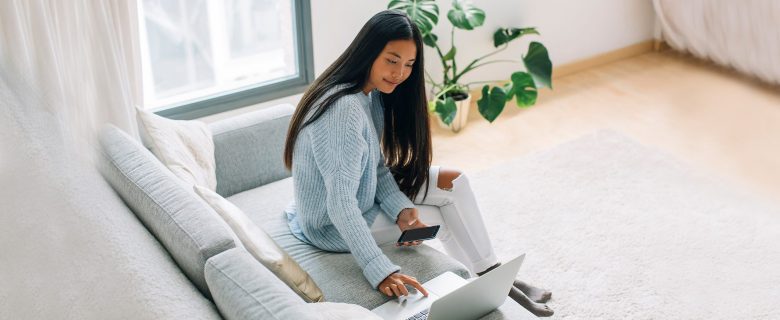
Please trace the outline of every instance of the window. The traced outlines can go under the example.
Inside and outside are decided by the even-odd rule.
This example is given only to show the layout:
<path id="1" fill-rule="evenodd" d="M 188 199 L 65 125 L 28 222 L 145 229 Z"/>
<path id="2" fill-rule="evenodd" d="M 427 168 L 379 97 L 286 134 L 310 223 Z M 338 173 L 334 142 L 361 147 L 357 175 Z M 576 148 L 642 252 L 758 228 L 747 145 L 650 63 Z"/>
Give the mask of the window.
<path id="1" fill-rule="evenodd" d="M 313 80 L 309 0 L 141 0 L 140 5 L 140 46 L 143 69 L 144 108 L 165 116 L 178 119 L 191 119 L 301 92 Z"/>

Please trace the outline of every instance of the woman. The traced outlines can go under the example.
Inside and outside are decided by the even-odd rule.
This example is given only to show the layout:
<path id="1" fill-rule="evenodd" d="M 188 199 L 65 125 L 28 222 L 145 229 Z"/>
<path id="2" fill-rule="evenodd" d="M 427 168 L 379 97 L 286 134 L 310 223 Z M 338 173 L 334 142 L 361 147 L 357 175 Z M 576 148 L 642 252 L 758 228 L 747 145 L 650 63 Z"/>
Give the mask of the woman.
<path id="1" fill-rule="evenodd" d="M 284 154 L 285 165 L 292 171 L 296 201 L 286 210 L 290 227 L 296 237 L 323 250 L 352 253 L 369 283 L 387 296 L 408 295 L 407 285 L 414 287 L 427 296 L 427 292 L 414 277 L 405 274 L 383 254 L 378 245 L 395 241 L 402 230 L 425 227 L 427 223 L 442 225 L 440 238 L 448 253 L 468 267 L 474 274 L 481 275 L 499 265 L 467 179 L 459 171 L 431 166 L 431 138 L 423 74 L 423 50 L 420 31 L 403 12 L 389 10 L 378 13 L 367 22 L 347 49 L 312 85 L 304 95 L 292 117 Z M 543 304 L 551 294 L 518 281 L 509 295 L 537 315 L 551 315 L 553 311 Z M 407 246 L 419 245 L 420 241 L 403 244 Z"/>

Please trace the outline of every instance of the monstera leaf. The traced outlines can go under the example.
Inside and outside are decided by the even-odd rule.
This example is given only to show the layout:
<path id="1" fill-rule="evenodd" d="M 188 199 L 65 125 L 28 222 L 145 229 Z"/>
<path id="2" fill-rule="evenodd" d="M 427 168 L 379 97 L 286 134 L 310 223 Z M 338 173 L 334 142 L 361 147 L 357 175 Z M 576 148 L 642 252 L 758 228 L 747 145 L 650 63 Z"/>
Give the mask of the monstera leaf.
<path id="1" fill-rule="evenodd" d="M 430 47 L 436 47 L 436 43 L 438 39 L 438 36 L 435 34 L 431 32 L 431 33 L 424 34 L 422 39 L 424 44 Z"/>
<path id="2" fill-rule="evenodd" d="M 523 57 L 523 61 L 528 72 L 532 77 L 536 87 L 537 88 L 547 87 L 552 89 L 551 82 L 552 68 L 552 64 L 549 58 L 547 48 L 539 42 L 531 42 L 527 54 Z"/>
<path id="3" fill-rule="evenodd" d="M 391 0 L 388 5 L 388 9 L 403 10 L 419 28 L 423 36 L 428 34 L 438 22 L 439 16 L 439 12 L 438 5 L 436 5 L 434 0 Z"/>
<path id="4" fill-rule="evenodd" d="M 524 35 L 530 34 L 534 34 L 539 35 L 539 32 L 534 28 L 499 28 L 494 34 L 493 38 L 494 40 L 494 46 L 497 48 L 502 45 L 518 38 Z"/>
<path id="5" fill-rule="evenodd" d="M 520 107 L 526 107 L 534 105 L 536 101 L 538 92 L 531 75 L 525 72 L 514 72 L 511 77 L 511 82 L 501 87 L 491 87 L 488 85 L 483 86 L 481 98 L 477 102 L 478 108 L 481 115 L 488 121 L 492 123 L 501 113 L 504 109 L 506 103 L 514 97 L 516 100 L 516 104 Z"/>
<path id="6" fill-rule="evenodd" d="M 435 108 L 436 113 L 440 116 L 441 120 L 447 125 L 450 125 L 454 119 L 457 112 L 457 107 L 454 100 L 450 97 L 447 97 L 443 100 L 437 100 Z"/>
<path id="7" fill-rule="evenodd" d="M 491 90 L 489 84 L 482 87 L 482 97 L 477 102 L 479 112 L 486 120 L 492 123 L 500 114 L 502 112 L 507 101 L 507 94 L 505 89 L 500 87 L 493 87 Z"/>
<path id="8" fill-rule="evenodd" d="M 485 14 L 483 10 L 475 7 L 469 3 L 463 3 L 458 0 L 453 0 L 453 8 L 448 13 L 447 17 L 454 27 L 466 30 L 471 30 L 482 25 L 485 19 Z"/>
<path id="9" fill-rule="evenodd" d="M 513 96 L 516 98 L 516 104 L 521 107 L 527 107 L 535 104 L 538 94 L 537 89 L 531 75 L 525 72 L 519 71 L 521 72 L 516 72 L 511 75 L 511 89 L 506 99 L 510 101 Z"/>

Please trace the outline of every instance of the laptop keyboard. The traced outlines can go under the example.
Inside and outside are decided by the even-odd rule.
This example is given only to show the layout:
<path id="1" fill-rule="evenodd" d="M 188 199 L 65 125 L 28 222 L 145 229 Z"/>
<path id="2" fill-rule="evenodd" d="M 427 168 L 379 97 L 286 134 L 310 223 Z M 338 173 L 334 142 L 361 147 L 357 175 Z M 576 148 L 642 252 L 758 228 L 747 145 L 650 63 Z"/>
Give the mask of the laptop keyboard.
<path id="1" fill-rule="evenodd" d="M 406 319 L 407 320 L 424 320 L 428 318 L 429 309 L 426 309 Z"/>

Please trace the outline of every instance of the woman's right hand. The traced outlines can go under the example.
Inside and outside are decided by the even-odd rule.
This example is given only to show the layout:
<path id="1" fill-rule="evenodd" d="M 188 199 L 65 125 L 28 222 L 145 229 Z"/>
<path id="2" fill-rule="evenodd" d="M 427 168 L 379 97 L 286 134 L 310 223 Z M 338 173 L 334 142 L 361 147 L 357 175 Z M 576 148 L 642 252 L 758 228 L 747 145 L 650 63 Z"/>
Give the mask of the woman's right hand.
<path id="1" fill-rule="evenodd" d="M 414 277 L 408 276 L 397 272 L 392 274 L 391 274 L 380 283 L 377 289 L 384 294 L 390 297 L 397 296 L 405 296 L 410 294 L 405 285 L 409 285 L 415 288 L 419 291 L 426 297 L 428 297 L 428 292 Z"/>
<path id="2" fill-rule="evenodd" d="M 416 208 L 404 208 L 399 214 L 396 223 L 401 231 L 402 232 L 406 230 L 428 227 L 423 223 L 419 220 L 419 216 L 418 212 Z M 422 241 L 418 240 L 418 241 L 405 242 L 400 244 L 396 244 L 396 246 L 416 246 L 422 244 Z"/>

